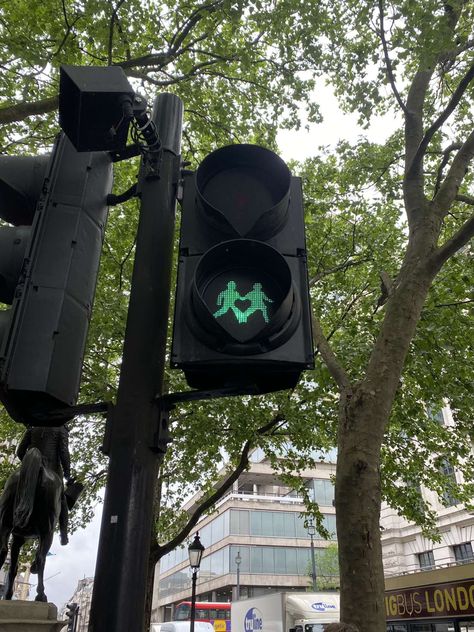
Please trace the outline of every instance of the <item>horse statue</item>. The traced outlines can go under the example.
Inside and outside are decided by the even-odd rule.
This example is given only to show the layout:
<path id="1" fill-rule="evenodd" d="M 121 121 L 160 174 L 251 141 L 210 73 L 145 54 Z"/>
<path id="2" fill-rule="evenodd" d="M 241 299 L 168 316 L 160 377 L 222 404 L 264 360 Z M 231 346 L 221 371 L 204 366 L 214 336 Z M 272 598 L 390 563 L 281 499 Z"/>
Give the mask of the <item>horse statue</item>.
<path id="1" fill-rule="evenodd" d="M 13 594 L 14 580 L 17 574 L 20 549 L 27 539 L 35 538 L 39 540 L 31 571 L 38 574 L 37 593 L 35 600 L 46 602 L 47 598 L 44 589 L 44 570 L 46 557 L 52 544 L 55 529 L 59 521 L 61 536 L 61 544 L 67 544 L 68 505 L 63 484 L 63 473 L 69 484 L 75 484 L 70 474 L 70 461 L 68 443 L 68 431 L 64 425 L 58 428 L 42 427 L 28 428 L 17 450 L 17 455 L 22 461 L 20 469 L 14 472 L 8 479 L 0 499 L 0 568 L 4 565 L 8 550 L 8 542 L 11 534 L 12 538 L 10 555 L 11 559 L 4 594 L 4 599 L 11 599 Z"/>

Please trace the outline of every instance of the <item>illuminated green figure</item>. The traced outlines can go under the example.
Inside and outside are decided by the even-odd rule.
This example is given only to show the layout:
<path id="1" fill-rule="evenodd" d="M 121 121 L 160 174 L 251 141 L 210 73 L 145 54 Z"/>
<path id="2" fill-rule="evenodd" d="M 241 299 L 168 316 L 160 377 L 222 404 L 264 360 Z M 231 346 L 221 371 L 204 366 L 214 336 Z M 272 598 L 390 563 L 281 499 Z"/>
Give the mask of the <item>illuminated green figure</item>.
<path id="1" fill-rule="evenodd" d="M 252 290 L 243 297 L 243 300 L 250 300 L 251 304 L 244 313 L 245 319 L 243 322 L 247 322 L 248 318 L 256 311 L 261 311 L 265 322 L 268 323 L 269 321 L 266 302 L 271 303 L 273 302 L 263 291 L 261 283 L 255 283 Z"/>
<path id="2" fill-rule="evenodd" d="M 270 303 L 274 301 L 266 296 L 260 283 L 255 283 L 252 290 L 243 297 L 237 290 L 235 281 L 229 281 L 226 288 L 218 295 L 216 303 L 221 308 L 212 315 L 217 318 L 225 314 L 230 310 L 232 310 L 237 320 L 241 324 L 245 324 L 250 316 L 257 311 L 261 311 L 265 322 L 269 323 L 269 319 L 265 302 Z M 236 301 L 250 301 L 250 305 L 244 312 L 235 305 Z"/>
<path id="3" fill-rule="evenodd" d="M 245 313 L 240 310 L 234 303 L 238 300 L 243 300 L 243 298 L 237 290 L 235 281 L 229 281 L 225 290 L 220 293 L 217 298 L 217 304 L 221 308 L 212 315 L 217 318 L 227 313 L 230 308 L 236 317 L 239 323 L 246 322 L 246 318 L 243 320 Z"/>

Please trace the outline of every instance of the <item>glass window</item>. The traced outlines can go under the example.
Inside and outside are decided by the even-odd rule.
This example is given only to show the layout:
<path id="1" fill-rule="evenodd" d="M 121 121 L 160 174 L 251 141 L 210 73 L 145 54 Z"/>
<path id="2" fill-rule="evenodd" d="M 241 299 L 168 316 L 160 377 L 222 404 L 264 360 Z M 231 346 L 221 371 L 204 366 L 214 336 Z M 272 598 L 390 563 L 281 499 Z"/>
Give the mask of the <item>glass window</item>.
<path id="1" fill-rule="evenodd" d="M 473 550 L 471 542 L 467 542 L 462 544 L 456 545 L 453 546 L 453 552 L 456 560 L 461 562 L 473 560 Z"/>
<path id="2" fill-rule="evenodd" d="M 211 524 L 211 534 L 212 544 L 216 543 L 224 538 L 224 520 L 222 515 L 219 515 Z"/>
<path id="3" fill-rule="evenodd" d="M 211 524 L 209 524 L 199 529 L 199 535 L 201 543 L 207 548 L 212 544 L 211 528 Z"/>
<path id="4" fill-rule="evenodd" d="M 334 487 L 333 483 L 329 480 L 325 479 L 314 479 L 313 483 L 314 487 L 314 496 L 315 500 L 319 505 L 326 506 L 333 506 L 334 496 Z"/>
<path id="5" fill-rule="evenodd" d="M 175 614 L 175 617 L 177 621 L 184 621 L 189 619 L 190 615 L 190 606 L 186 604 L 182 604 L 177 607 Z"/>
<path id="6" fill-rule="evenodd" d="M 196 611 L 196 620 L 205 620 L 209 618 L 208 610 L 206 609 L 200 608 L 196 608 L 195 613 Z"/>
<path id="7" fill-rule="evenodd" d="M 274 563 L 274 547 L 262 547 L 262 568 L 264 573 L 274 574 L 275 570 Z"/>
<path id="8" fill-rule="evenodd" d="M 235 573 L 237 569 L 237 566 L 235 562 L 238 552 L 240 555 L 241 560 L 240 567 L 240 572 L 245 573 L 250 572 L 249 547 L 245 546 L 236 546 L 232 545 L 230 548 L 230 565 L 229 563 L 230 572 Z"/>
<path id="9" fill-rule="evenodd" d="M 212 554 L 202 558 L 198 576 L 198 580 L 204 581 L 208 581 L 211 577 L 211 562 Z"/>
<path id="10" fill-rule="evenodd" d="M 249 535 L 249 510 L 231 510 L 230 523 L 230 530 L 231 534 L 244 535 Z"/>
<path id="11" fill-rule="evenodd" d="M 211 576 L 218 576 L 223 575 L 225 571 L 224 566 L 224 549 L 221 549 L 209 556 L 211 560 Z"/>
<path id="12" fill-rule="evenodd" d="M 227 537 L 230 533 L 230 511 L 228 510 L 223 513 L 223 521 L 224 537 Z"/>
<path id="13" fill-rule="evenodd" d="M 433 553 L 432 549 L 418 554 L 418 558 L 419 564 L 420 569 L 431 569 L 435 567 L 435 562 Z"/>
<path id="14" fill-rule="evenodd" d="M 286 569 L 286 549 L 282 547 L 274 547 L 274 570 L 276 574 L 286 574 L 287 570 Z"/>
<path id="15" fill-rule="evenodd" d="M 323 524 L 330 534 L 330 538 L 331 540 L 335 540 L 337 539 L 336 528 L 336 516 L 333 514 L 324 514 L 323 519 Z"/>
<path id="16" fill-rule="evenodd" d="M 306 575 L 309 568 L 310 558 L 310 549 L 298 548 L 297 551 L 297 555 L 298 575 Z"/>
<path id="17" fill-rule="evenodd" d="M 274 536 L 274 512 L 267 511 L 263 511 L 258 513 L 262 514 L 261 515 L 261 530 L 260 535 L 265 536 Z"/>
<path id="18" fill-rule="evenodd" d="M 262 548 L 264 547 L 251 547 L 250 552 L 250 573 L 263 573 Z"/>
<path id="19" fill-rule="evenodd" d="M 297 548 L 285 548 L 286 554 L 286 573 L 291 574 L 298 575 L 297 552 Z"/>
<path id="20" fill-rule="evenodd" d="M 457 484 L 455 472 L 453 465 L 446 459 L 443 462 L 440 468 L 441 473 L 445 475 L 449 481 L 455 485 Z M 454 495 L 452 489 L 448 489 L 443 492 L 442 498 L 444 506 L 451 506 L 455 505 L 459 502 Z"/>
<path id="21" fill-rule="evenodd" d="M 309 538 L 309 536 L 307 532 L 307 530 L 304 525 L 305 521 L 305 519 L 300 515 L 295 515 L 295 537 L 302 538 Z"/>
<path id="22" fill-rule="evenodd" d="M 294 537 L 294 522 L 293 515 L 288 512 L 273 512 L 273 535 L 279 537 Z"/>
<path id="23" fill-rule="evenodd" d="M 262 511 L 251 511 L 250 514 L 250 535 L 263 535 L 262 526 Z"/>

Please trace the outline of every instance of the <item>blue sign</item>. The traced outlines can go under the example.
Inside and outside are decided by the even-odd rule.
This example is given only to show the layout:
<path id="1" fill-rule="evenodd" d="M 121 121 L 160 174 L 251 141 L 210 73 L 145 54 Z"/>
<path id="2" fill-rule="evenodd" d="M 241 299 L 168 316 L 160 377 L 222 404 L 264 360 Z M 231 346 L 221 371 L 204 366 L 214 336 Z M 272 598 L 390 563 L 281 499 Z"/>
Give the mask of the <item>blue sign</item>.
<path id="1" fill-rule="evenodd" d="M 263 617 L 261 611 L 256 608 L 252 608 L 247 611 L 245 616 L 244 623 L 244 632 L 262 632 L 263 628 Z"/>

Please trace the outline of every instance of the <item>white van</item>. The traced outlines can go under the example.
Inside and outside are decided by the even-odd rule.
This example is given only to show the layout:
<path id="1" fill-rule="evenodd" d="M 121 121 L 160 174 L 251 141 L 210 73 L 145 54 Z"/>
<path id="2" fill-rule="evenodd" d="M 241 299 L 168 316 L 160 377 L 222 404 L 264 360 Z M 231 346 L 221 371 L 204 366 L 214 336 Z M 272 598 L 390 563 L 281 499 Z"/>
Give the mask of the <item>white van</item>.
<path id="1" fill-rule="evenodd" d="M 171 621 L 167 622 L 151 624 L 150 632 L 190 632 L 190 621 Z M 194 628 L 194 632 L 214 632 L 214 628 L 212 624 L 208 622 L 195 621 Z"/>

